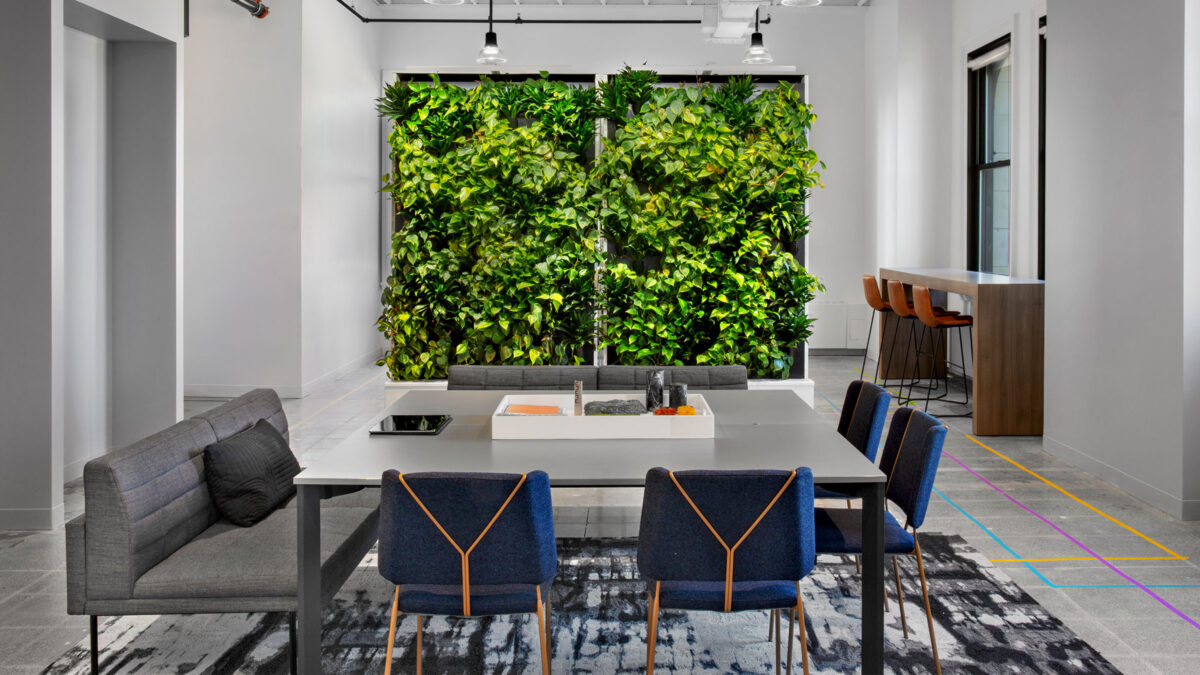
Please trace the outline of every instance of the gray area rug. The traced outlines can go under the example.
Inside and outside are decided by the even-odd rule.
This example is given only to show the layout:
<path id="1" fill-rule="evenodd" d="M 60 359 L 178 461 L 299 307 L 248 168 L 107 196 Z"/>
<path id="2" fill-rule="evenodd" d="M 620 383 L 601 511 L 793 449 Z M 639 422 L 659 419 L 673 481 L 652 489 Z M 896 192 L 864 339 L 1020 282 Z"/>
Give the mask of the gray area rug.
<path id="1" fill-rule="evenodd" d="M 1113 666 L 959 538 L 933 534 L 921 536 L 944 673 L 1118 673 Z M 553 672 L 560 673 L 614 674 L 643 672 L 646 653 L 646 594 L 636 574 L 636 540 L 627 539 L 560 539 L 560 562 L 553 599 Z M 218 615 L 106 618 L 101 625 L 102 669 L 104 673 L 288 673 L 287 618 L 277 614 Z M 728 613 L 666 611 L 661 617 L 655 670 L 665 673 L 773 673 L 774 647 L 768 640 L 766 612 Z M 429 673 L 540 673 L 536 616 L 429 619 L 425 629 L 424 668 Z M 323 641 L 324 673 L 377 673 L 383 670 L 392 588 L 376 573 L 373 553 L 366 558 L 325 613 Z M 811 667 L 813 673 L 854 673 L 859 663 L 860 586 L 853 563 L 837 557 L 821 558 L 816 570 L 803 582 Z M 909 638 L 903 638 L 890 570 L 887 578 L 891 603 L 886 626 L 886 661 L 892 673 L 932 673 L 934 668 L 914 559 L 901 557 Z M 415 673 L 415 619 L 403 616 L 397 628 L 395 672 Z M 87 641 L 73 647 L 43 672 L 55 675 L 88 673 Z M 794 649 L 799 673 L 799 644 Z"/>

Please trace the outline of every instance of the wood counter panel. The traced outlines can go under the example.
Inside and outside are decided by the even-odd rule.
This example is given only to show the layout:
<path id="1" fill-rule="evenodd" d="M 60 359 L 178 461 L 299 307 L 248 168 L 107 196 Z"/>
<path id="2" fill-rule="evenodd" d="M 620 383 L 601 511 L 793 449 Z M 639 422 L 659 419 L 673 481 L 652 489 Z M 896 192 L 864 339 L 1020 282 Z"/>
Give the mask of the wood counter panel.
<path id="1" fill-rule="evenodd" d="M 972 396 L 974 433 L 978 435 L 1041 435 L 1043 424 L 1044 322 L 1044 282 L 952 269 L 885 269 L 880 270 L 880 279 L 902 281 L 908 293 L 913 284 L 973 297 L 974 370 Z M 880 354 L 892 353 L 890 339 L 897 331 L 883 332 L 881 320 Z M 907 349 L 903 343 L 896 346 L 896 360 Z M 892 367 L 884 371 L 892 375 Z M 900 331 L 904 338 L 908 331 Z"/>

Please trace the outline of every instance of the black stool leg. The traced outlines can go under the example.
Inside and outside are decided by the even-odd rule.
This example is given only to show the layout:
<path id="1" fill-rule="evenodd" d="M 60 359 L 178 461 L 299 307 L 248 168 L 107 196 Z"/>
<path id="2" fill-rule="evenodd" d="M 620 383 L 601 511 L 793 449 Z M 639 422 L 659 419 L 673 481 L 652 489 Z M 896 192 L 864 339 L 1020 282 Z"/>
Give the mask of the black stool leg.
<path id="1" fill-rule="evenodd" d="M 931 384 L 937 381 L 936 375 L 938 349 L 943 329 L 936 329 L 930 328 L 932 343 L 931 368 Z M 929 403 L 932 396 L 933 387 L 929 387 L 926 391 L 926 396 L 924 412 L 928 412 Z M 949 370 L 948 366 L 944 373 L 947 377 L 946 381 L 947 395 L 949 390 L 948 385 L 948 374 Z"/>
<path id="2" fill-rule="evenodd" d="M 98 617 L 94 615 L 89 616 L 90 632 L 90 661 L 91 673 L 95 675 L 99 673 L 98 644 Z"/>
<path id="3" fill-rule="evenodd" d="M 866 376 L 865 367 L 866 365 L 867 357 L 869 353 L 870 342 L 875 318 L 876 314 L 876 310 L 873 309 L 869 325 L 867 341 L 861 368 L 860 367 L 860 372 L 865 380 Z"/>

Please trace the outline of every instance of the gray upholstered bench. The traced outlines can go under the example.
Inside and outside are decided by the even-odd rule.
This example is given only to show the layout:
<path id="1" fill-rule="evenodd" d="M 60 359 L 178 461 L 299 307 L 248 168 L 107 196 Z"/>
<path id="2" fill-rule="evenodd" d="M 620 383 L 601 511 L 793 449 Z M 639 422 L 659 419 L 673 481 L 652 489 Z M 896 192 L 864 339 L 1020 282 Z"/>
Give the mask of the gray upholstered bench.
<path id="1" fill-rule="evenodd" d="M 98 615 L 277 612 L 290 613 L 294 657 L 294 615 L 297 604 L 297 519 L 293 499 L 255 525 L 244 529 L 222 518 L 211 501 L 204 475 L 203 448 L 246 429 L 264 418 L 287 439 L 289 426 L 281 404 L 274 391 L 259 389 L 162 431 L 125 448 L 87 463 L 84 474 L 85 514 L 66 524 L 68 614 L 91 615 L 92 669 L 98 670 Z M 328 603 L 377 539 L 379 496 L 375 489 L 329 497 L 321 509 L 322 599 Z"/>
<path id="2" fill-rule="evenodd" d="M 736 365 L 713 366 L 487 366 L 460 365 L 449 367 L 447 386 L 449 390 L 572 390 L 576 380 L 582 381 L 584 390 L 640 390 L 645 388 L 649 371 L 665 370 L 665 384 L 686 383 L 690 389 L 748 389 L 747 371 L 744 366 Z"/>

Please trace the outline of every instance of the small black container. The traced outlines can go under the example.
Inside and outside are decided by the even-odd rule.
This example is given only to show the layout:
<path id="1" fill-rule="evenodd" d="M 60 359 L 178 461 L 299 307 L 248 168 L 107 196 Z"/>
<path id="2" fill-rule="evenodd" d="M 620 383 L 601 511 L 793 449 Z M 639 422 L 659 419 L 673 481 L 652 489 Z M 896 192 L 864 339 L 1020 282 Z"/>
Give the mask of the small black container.
<path id="1" fill-rule="evenodd" d="M 673 384 L 668 386 L 668 397 L 666 403 L 669 407 L 677 408 L 681 406 L 687 405 L 687 383 L 681 383 L 679 384 Z"/>
<path id="2" fill-rule="evenodd" d="M 653 411 L 664 406 L 663 405 L 664 383 L 665 371 L 659 370 L 649 372 L 647 379 L 646 396 L 646 406 L 649 411 Z"/>

